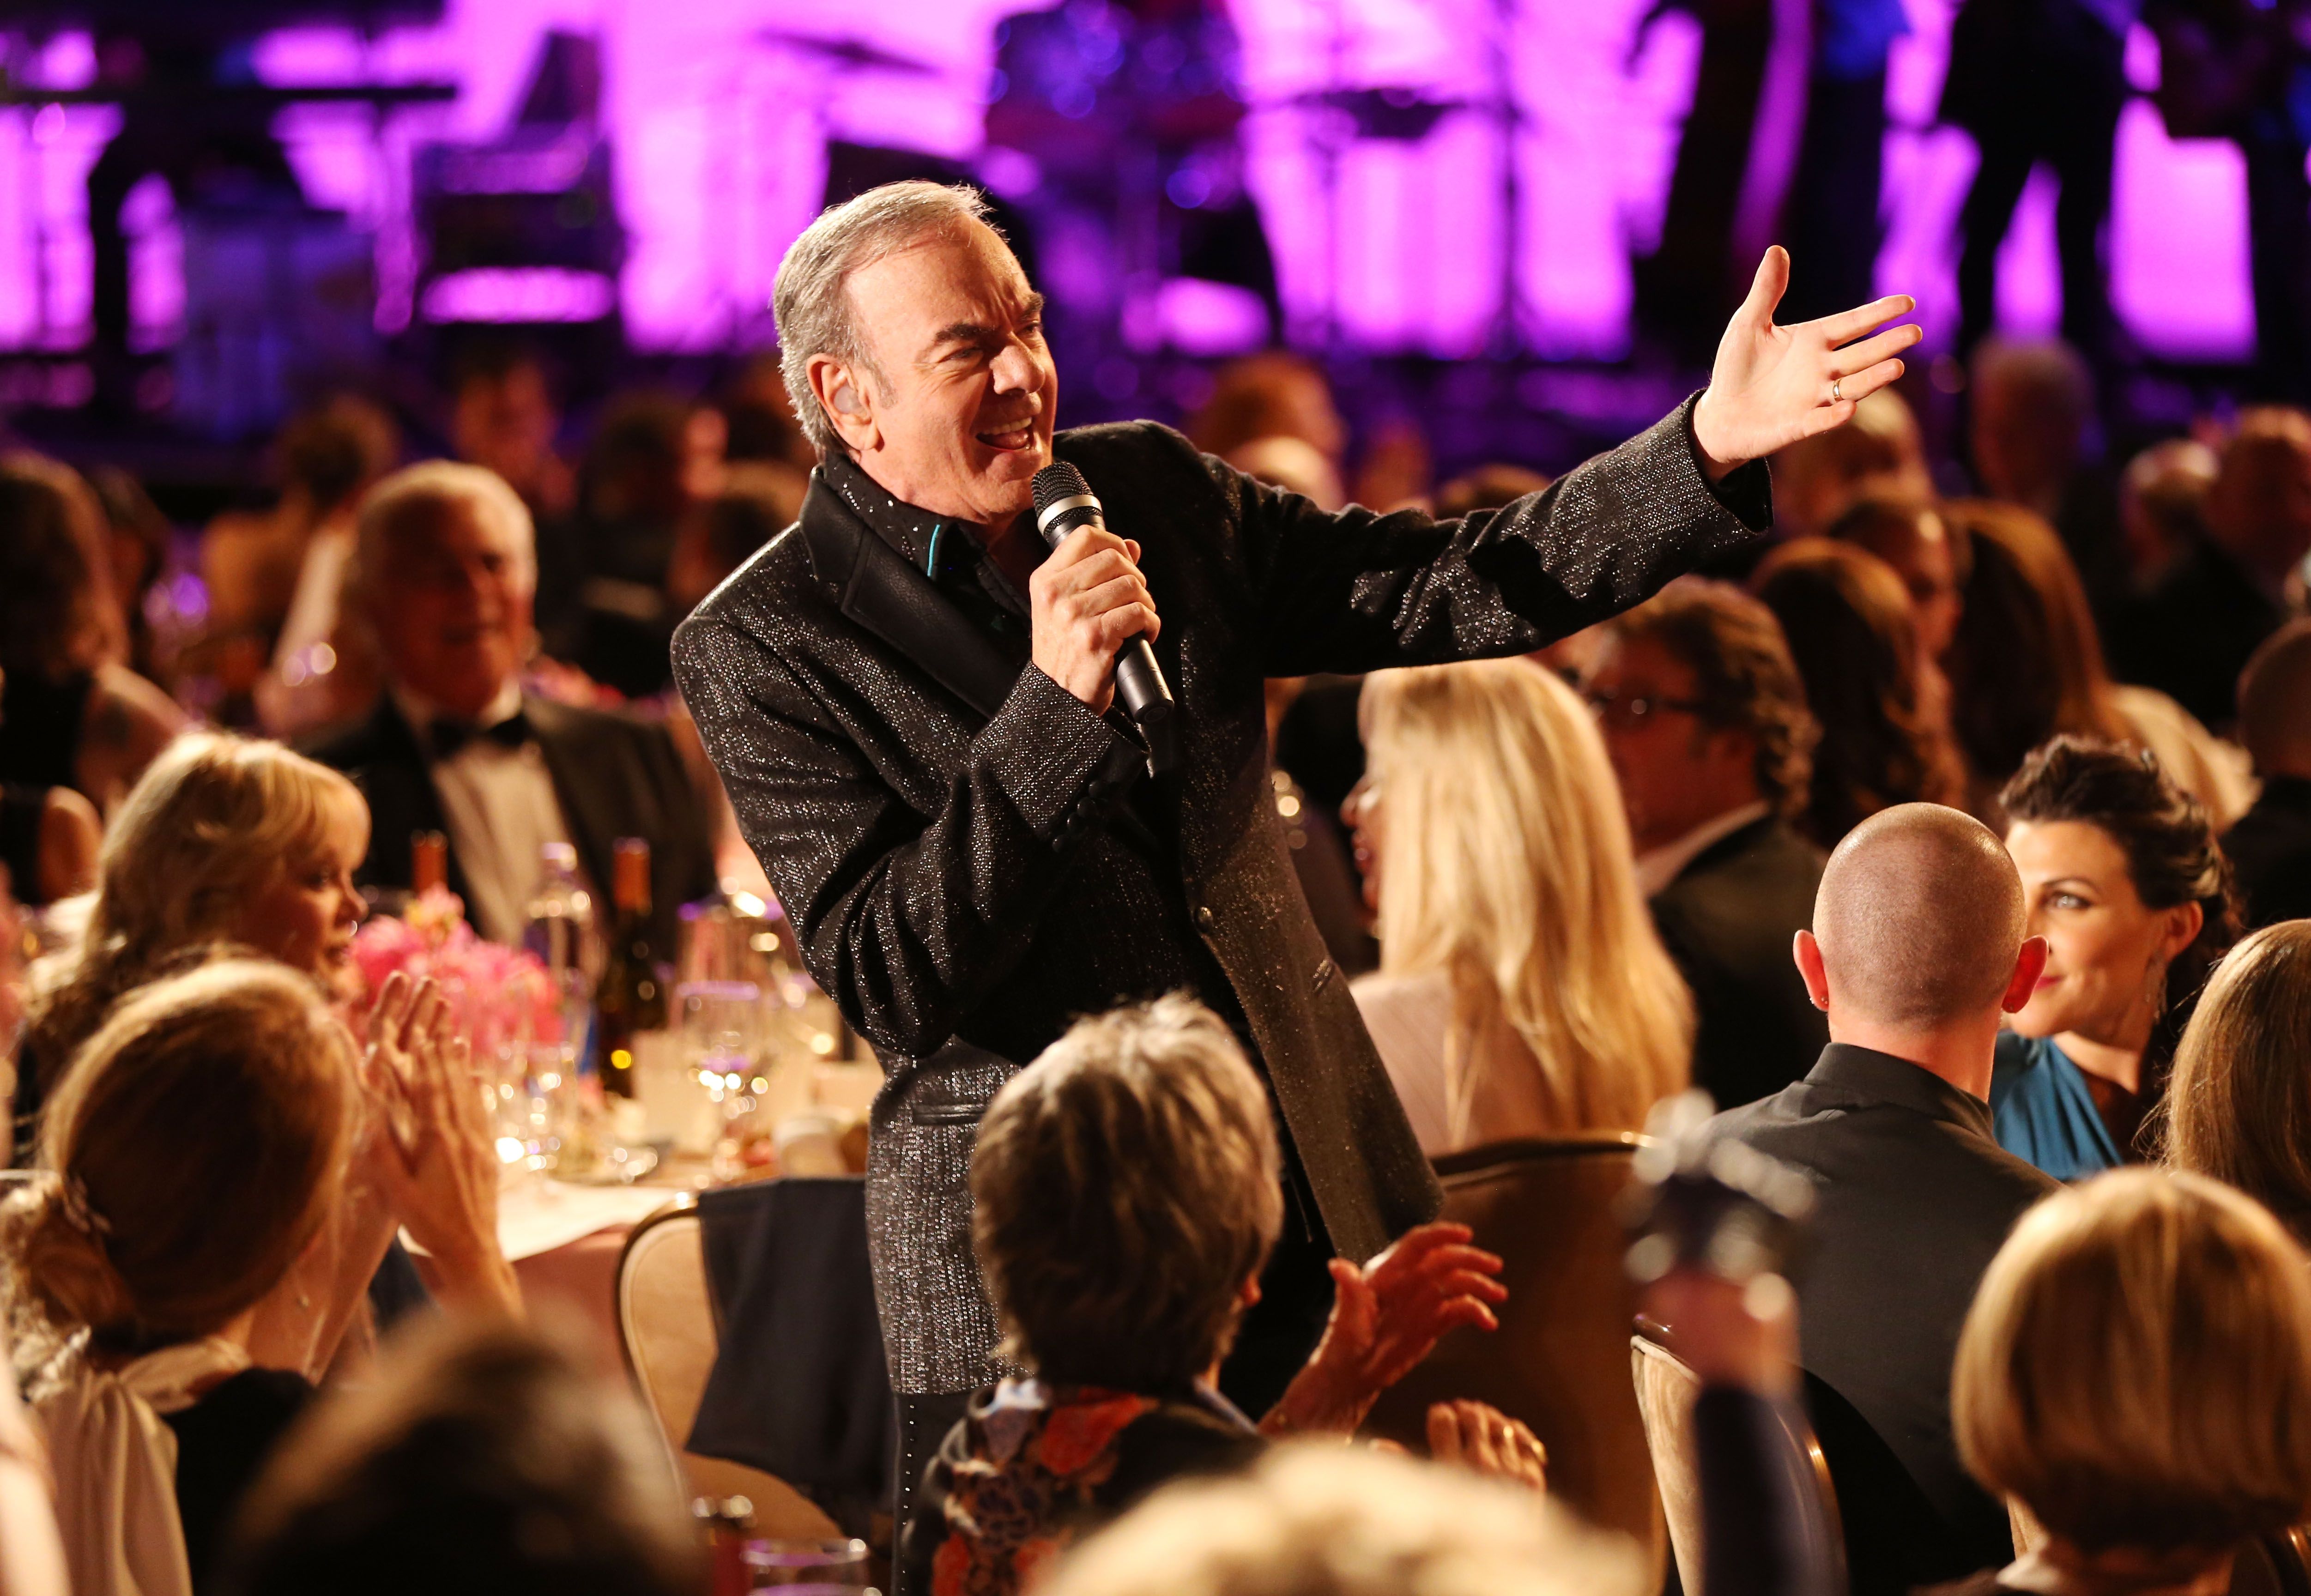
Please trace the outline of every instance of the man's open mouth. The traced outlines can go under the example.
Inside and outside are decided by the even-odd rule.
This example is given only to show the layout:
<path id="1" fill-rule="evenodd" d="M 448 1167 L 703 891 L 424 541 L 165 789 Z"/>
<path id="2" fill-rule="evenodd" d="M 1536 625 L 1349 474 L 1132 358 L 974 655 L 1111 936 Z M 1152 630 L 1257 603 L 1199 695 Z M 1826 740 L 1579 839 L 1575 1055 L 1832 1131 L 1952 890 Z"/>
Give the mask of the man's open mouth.
<path id="1" fill-rule="evenodd" d="M 1032 423 L 1024 422 L 1016 426 L 980 432 L 974 435 L 983 445 L 999 451 L 1015 451 L 1031 448 L 1034 440 Z"/>

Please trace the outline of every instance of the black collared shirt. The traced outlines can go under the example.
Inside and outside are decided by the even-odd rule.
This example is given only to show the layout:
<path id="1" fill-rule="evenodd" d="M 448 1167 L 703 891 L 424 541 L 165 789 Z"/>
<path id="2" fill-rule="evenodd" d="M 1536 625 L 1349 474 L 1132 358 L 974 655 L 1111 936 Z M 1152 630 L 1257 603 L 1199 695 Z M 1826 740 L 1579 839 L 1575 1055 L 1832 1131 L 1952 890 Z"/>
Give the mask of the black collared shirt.
<path id="1" fill-rule="evenodd" d="M 1866 1458 L 1843 1456 L 1832 1426 L 1818 1419 L 1843 1508 L 1854 1519 L 1880 1522 L 1893 1511 L 1931 1521 L 1899 1526 L 1914 1533 L 1879 1535 L 1877 1548 L 1851 1546 L 1855 1596 L 1959 1576 L 2011 1554 L 2004 1511 L 1973 1482 L 1958 1461 L 1950 1428 L 1949 1393 L 1958 1335 L 1984 1272 L 2020 1215 L 2059 1185 L 1995 1144 L 1989 1105 L 1911 1061 L 1871 1050 L 1832 1042 L 1805 1077 L 1773 1096 L 1718 1116 L 1710 1128 L 1801 1169 L 1814 1181 L 1818 1199 L 1806 1253 L 1797 1268 L 1801 1365 L 1860 1416 L 1915 1486 L 1891 1511 Z"/>
<path id="2" fill-rule="evenodd" d="M 992 639 L 1007 658 L 1024 665 L 1031 652 L 1030 612 L 1025 600 L 985 551 L 978 528 L 969 522 L 940 517 L 900 500 L 878 484 L 847 453 L 830 449 L 819 469 L 849 507 L 915 570 L 924 572 L 945 597 Z M 1027 538 L 1037 565 L 1046 553 L 1039 538 Z"/>

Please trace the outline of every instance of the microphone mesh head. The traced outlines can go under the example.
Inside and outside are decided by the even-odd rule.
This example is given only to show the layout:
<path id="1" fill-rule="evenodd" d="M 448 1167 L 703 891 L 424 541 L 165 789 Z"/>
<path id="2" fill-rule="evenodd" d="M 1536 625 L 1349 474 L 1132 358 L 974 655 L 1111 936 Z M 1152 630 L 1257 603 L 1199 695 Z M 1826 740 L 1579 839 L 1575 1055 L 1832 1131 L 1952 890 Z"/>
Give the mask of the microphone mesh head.
<path id="1" fill-rule="evenodd" d="M 1036 472 L 1032 482 L 1034 510 L 1039 518 L 1053 502 L 1076 495 L 1088 495 L 1092 490 L 1077 467 L 1066 462 L 1056 462 Z"/>

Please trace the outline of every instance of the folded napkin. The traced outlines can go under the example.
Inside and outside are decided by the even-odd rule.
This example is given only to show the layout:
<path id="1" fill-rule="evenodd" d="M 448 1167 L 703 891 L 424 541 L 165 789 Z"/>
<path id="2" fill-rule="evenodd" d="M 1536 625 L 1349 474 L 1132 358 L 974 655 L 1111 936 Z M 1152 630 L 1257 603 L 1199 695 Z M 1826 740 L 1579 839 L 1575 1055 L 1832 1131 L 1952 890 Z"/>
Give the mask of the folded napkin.
<path id="1" fill-rule="evenodd" d="M 895 1417 L 868 1260 L 862 1176 L 770 1180 L 701 1193 L 698 1202 L 705 1268 L 720 1347 L 687 1443 L 690 1451 L 755 1467 L 797 1487 L 851 1533 L 862 1532 L 868 1513 L 889 1501 L 896 1465 Z"/>

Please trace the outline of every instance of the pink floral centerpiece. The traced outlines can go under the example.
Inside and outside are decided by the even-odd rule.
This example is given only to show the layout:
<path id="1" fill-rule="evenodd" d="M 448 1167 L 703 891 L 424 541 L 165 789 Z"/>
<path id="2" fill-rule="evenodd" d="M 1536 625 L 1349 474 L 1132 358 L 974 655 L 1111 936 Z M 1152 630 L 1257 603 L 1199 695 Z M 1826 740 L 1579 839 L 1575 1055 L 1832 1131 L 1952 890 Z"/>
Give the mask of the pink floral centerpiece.
<path id="1" fill-rule="evenodd" d="M 375 914 L 360 928 L 352 942 L 351 963 L 363 987 L 362 1007 L 372 1001 L 389 974 L 400 970 L 414 979 L 431 977 L 442 990 L 476 1058 L 509 1064 L 533 1045 L 560 1042 L 562 1019 L 552 980 L 541 961 L 528 951 L 506 947 L 480 938 L 465 919 L 462 900 L 445 889 L 434 888 L 411 903 L 402 918 Z"/>

